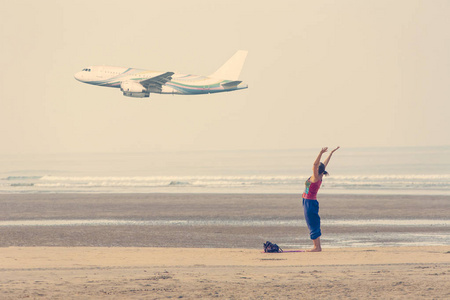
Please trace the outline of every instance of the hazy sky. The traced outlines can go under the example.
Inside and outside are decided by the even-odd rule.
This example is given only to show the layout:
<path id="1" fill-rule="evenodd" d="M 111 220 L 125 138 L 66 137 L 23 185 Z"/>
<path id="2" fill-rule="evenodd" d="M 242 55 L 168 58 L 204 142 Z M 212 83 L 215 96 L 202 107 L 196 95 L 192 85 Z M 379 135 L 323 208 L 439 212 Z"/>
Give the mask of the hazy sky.
<path id="1" fill-rule="evenodd" d="M 0 153 L 138 152 L 160 150 L 284 149 L 341 145 L 345 147 L 450 145 L 450 1 L 284 1 L 213 1 L 209 0 L 179 1 L 1 1 L 0 92 Z M 110 65 L 206 75 L 211 74 L 239 49 L 250 51 L 240 77 L 250 85 L 248 90 L 210 95 L 180 96 L 152 94 L 149 98 L 141 99 L 124 97 L 119 89 L 90 86 L 76 81 L 72 75 L 89 65 Z"/>

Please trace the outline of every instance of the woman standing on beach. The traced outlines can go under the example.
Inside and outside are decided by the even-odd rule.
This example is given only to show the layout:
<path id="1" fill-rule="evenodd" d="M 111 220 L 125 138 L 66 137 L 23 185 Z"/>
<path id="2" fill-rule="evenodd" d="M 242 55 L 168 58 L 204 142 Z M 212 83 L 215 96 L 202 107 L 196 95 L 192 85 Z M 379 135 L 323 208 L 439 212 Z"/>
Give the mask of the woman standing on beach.
<path id="1" fill-rule="evenodd" d="M 305 219 L 308 227 L 310 231 L 310 237 L 313 241 L 313 248 L 308 252 L 320 252 L 321 250 L 320 237 L 321 235 L 319 211 L 319 204 L 317 200 L 317 194 L 322 182 L 323 175 L 328 175 L 328 173 L 325 169 L 329 162 L 333 153 L 341 147 L 338 147 L 331 151 L 324 163 L 320 162 L 323 153 L 327 152 L 328 148 L 326 147 L 322 148 L 313 165 L 313 174 L 305 183 L 305 191 L 303 194 L 303 204 Z"/>

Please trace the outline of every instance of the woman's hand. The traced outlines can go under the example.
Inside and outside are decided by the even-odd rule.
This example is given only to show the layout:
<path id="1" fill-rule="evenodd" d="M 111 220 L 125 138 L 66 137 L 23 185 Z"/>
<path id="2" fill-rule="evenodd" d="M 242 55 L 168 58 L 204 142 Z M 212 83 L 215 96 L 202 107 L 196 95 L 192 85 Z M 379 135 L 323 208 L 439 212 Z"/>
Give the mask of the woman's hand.
<path id="1" fill-rule="evenodd" d="M 322 154 L 328 151 L 328 147 L 325 147 L 321 149 L 320 154 Z"/>
<path id="2" fill-rule="evenodd" d="M 340 147 L 339 145 L 338 147 L 331 151 L 331 153 L 333 153 L 339 149 Z"/>

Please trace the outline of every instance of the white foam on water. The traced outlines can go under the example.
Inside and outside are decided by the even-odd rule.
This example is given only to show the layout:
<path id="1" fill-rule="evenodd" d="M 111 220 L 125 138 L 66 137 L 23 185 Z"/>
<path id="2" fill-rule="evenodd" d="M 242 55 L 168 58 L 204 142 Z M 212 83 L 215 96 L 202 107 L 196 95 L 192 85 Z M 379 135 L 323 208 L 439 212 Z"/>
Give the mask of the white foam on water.
<path id="1" fill-rule="evenodd" d="M 377 233 L 371 233 L 370 235 L 358 233 L 359 234 L 331 234 L 321 239 L 324 247 L 334 248 L 345 247 L 378 247 L 411 246 L 435 246 L 450 245 L 450 231 L 447 235 L 440 232 L 436 233 L 430 232 L 417 233 L 405 232 L 390 232 L 392 233 L 381 232 Z"/>
<path id="2" fill-rule="evenodd" d="M 244 226 L 255 227 L 265 226 L 269 227 L 280 226 L 294 227 L 305 226 L 305 220 L 228 220 L 200 220 L 196 219 L 186 220 L 126 220 L 104 219 L 78 219 L 68 220 L 58 219 L 48 220 L 18 220 L 0 221 L 0 227 L 13 226 Z M 325 220 L 321 223 L 326 226 L 344 226 L 349 227 L 356 226 L 375 226 L 406 227 L 424 227 L 428 226 L 443 227 L 450 227 L 450 220 L 419 219 L 405 220 L 379 219 L 371 220 Z"/>

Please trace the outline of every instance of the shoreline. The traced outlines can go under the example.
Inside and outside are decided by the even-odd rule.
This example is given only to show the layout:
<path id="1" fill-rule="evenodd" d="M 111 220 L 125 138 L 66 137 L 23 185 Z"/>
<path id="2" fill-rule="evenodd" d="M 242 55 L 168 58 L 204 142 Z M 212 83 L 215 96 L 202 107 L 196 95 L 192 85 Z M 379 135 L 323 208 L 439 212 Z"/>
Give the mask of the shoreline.
<path id="1" fill-rule="evenodd" d="M 14 247 L 0 248 L 1 263 L 0 272 L 0 298 L 13 299 L 24 297 L 47 299 L 106 298 L 115 297 L 121 299 L 212 298 L 235 299 L 249 298 L 268 299 L 278 298 L 291 299 L 381 298 L 447 299 L 450 295 L 450 246 L 429 246 L 425 247 L 383 247 L 326 249 L 319 253 L 264 253 L 260 250 L 248 249 L 163 248 L 119 247 Z"/>

